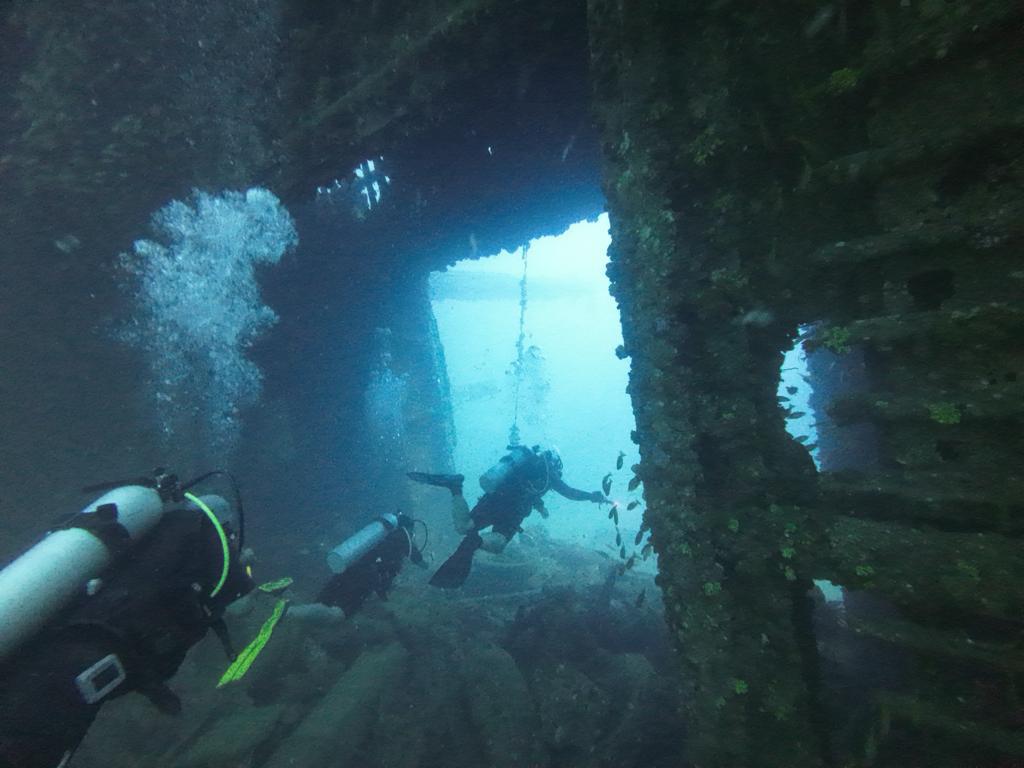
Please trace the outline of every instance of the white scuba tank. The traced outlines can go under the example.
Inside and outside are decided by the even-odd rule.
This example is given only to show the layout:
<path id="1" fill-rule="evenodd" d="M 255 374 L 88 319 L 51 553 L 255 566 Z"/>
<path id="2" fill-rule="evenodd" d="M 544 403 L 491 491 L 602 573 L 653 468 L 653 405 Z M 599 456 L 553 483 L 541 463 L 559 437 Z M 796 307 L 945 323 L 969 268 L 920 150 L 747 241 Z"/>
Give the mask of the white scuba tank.
<path id="1" fill-rule="evenodd" d="M 327 563 L 332 572 L 336 574 L 341 574 L 348 568 L 381 542 L 398 524 L 398 517 L 391 513 L 384 513 L 375 520 L 358 531 L 332 549 L 327 556 Z"/>
<path id="2" fill-rule="evenodd" d="M 41 628 L 47 621 L 86 589 L 89 582 L 97 578 L 113 559 L 113 555 L 102 541 L 84 527 L 69 527 L 53 531 L 38 543 L 0 571 L 0 660 Z M 165 506 L 156 490 L 141 486 L 123 486 L 109 491 L 80 512 L 81 516 L 96 515 L 98 508 L 116 504 L 117 520 L 134 543 L 146 535 L 161 519 Z"/>
<path id="3" fill-rule="evenodd" d="M 481 488 L 487 493 L 492 493 L 500 487 L 517 469 L 521 467 L 534 456 L 533 452 L 522 446 L 513 446 L 509 454 L 502 457 L 499 461 L 480 476 L 479 481 Z"/>

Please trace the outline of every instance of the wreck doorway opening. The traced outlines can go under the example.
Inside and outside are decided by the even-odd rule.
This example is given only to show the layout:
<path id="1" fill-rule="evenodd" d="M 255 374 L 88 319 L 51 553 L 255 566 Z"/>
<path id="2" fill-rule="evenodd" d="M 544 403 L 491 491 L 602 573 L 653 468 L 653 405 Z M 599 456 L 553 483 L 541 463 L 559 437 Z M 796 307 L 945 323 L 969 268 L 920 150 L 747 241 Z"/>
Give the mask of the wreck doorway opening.
<path id="1" fill-rule="evenodd" d="M 642 508 L 639 504 L 627 511 L 627 486 L 631 466 L 639 461 L 638 448 L 629 438 L 636 425 L 627 389 L 629 363 L 614 354 L 623 339 L 618 309 L 610 294 L 605 270 L 610 239 L 607 213 L 594 219 L 577 222 L 559 235 L 535 238 L 522 248 L 475 259 L 466 259 L 430 276 L 431 299 L 450 384 L 454 426 L 453 465 L 468 478 L 467 495 L 481 494 L 476 479 L 505 454 L 507 445 L 519 438 L 524 446 L 556 447 L 565 464 L 564 479 L 569 485 L 587 491 L 595 491 L 610 473 L 610 498 L 618 501 L 620 538 L 631 542 L 641 526 Z M 609 507 L 569 501 L 552 492 L 544 497 L 549 517 L 530 516 L 525 527 L 541 526 L 547 536 L 604 551 L 618 551 L 615 529 L 607 514 Z"/>

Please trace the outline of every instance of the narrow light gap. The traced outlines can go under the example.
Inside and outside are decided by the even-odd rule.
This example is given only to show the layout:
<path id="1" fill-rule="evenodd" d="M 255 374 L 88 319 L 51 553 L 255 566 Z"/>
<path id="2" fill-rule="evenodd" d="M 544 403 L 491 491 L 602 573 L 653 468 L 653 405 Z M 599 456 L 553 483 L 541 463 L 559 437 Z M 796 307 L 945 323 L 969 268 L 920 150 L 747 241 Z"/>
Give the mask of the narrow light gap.
<path id="1" fill-rule="evenodd" d="M 780 405 L 786 413 L 786 428 L 790 435 L 808 450 L 817 468 L 821 470 L 818 443 L 817 413 L 812 405 L 813 389 L 807 354 L 803 340 L 811 329 L 810 325 L 799 328 L 799 336 L 794 346 L 785 353 L 781 368 L 777 394 Z"/>
<path id="2" fill-rule="evenodd" d="M 829 418 L 825 412 L 818 409 L 809 357 L 819 353 L 807 351 L 804 342 L 814 330 L 814 325 L 800 326 L 797 340 L 792 348 L 786 351 L 781 368 L 777 394 L 780 406 L 786 413 L 786 431 L 807 449 L 818 470 L 822 470 L 821 454 L 819 444 L 819 419 L 825 420 Z M 844 600 L 844 588 L 828 580 L 816 579 L 814 583 L 827 603 L 842 604 Z"/>

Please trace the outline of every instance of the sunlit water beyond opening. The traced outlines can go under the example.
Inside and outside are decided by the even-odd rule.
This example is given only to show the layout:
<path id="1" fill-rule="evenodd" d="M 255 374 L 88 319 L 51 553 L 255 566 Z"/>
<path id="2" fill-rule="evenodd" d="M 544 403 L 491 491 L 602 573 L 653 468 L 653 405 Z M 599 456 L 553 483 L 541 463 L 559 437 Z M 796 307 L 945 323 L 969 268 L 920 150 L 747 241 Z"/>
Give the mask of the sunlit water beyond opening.
<path id="1" fill-rule="evenodd" d="M 808 362 L 808 355 L 804 347 L 803 339 L 811 327 L 802 327 L 800 337 L 791 349 L 786 352 L 780 372 L 780 379 L 777 392 L 780 405 L 787 413 L 786 427 L 789 434 L 807 448 L 817 468 L 821 469 L 820 453 L 818 447 L 818 419 L 821 415 L 816 412 L 812 405 L 814 390 Z M 830 602 L 843 602 L 843 588 L 826 580 L 815 580 L 815 584 L 821 591 L 825 599 Z"/>
<path id="2" fill-rule="evenodd" d="M 640 499 L 641 489 L 627 492 L 632 467 L 640 458 L 629 434 L 636 426 L 626 389 L 629 363 L 616 357 L 614 348 L 623 343 L 619 316 L 605 272 L 610 234 L 607 214 L 594 221 L 578 222 L 560 236 L 535 239 L 528 244 L 522 362 L 518 379 L 518 416 L 516 420 L 517 342 L 520 336 L 521 287 L 524 265 L 522 250 L 462 262 L 431 277 L 432 300 L 450 380 L 456 439 L 454 458 L 456 469 L 467 476 L 466 494 L 471 504 L 481 493 L 477 478 L 504 454 L 515 419 L 524 445 L 557 446 L 565 465 L 564 479 L 572 486 L 588 491 L 598 490 L 605 474 L 612 473 L 611 498 L 620 501 L 620 532 L 628 550 L 641 523 L 642 503 L 627 512 L 627 503 Z M 551 492 L 544 498 L 551 516 L 543 521 L 536 513 L 526 521 L 525 528 L 542 523 L 552 537 L 570 540 L 617 555 L 614 524 L 608 519 L 608 506 L 567 500 Z M 620 450 L 625 453 L 621 471 L 615 468 Z"/>

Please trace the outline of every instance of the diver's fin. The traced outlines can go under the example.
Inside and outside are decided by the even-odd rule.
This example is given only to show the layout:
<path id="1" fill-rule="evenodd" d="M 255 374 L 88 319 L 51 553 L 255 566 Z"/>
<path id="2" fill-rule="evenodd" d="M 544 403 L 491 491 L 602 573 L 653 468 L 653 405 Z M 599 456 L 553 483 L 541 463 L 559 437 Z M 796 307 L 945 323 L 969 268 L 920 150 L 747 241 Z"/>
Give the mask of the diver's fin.
<path id="1" fill-rule="evenodd" d="M 429 583 L 434 586 L 447 589 L 456 589 L 463 585 L 469 574 L 475 552 L 483 544 L 479 533 L 474 531 L 466 536 L 453 554 L 442 564 L 431 578 Z"/>
<path id="2" fill-rule="evenodd" d="M 465 477 L 460 474 L 434 474 L 419 472 L 408 472 L 407 476 L 415 482 L 447 488 L 453 492 L 461 492 L 462 487 Z"/>

